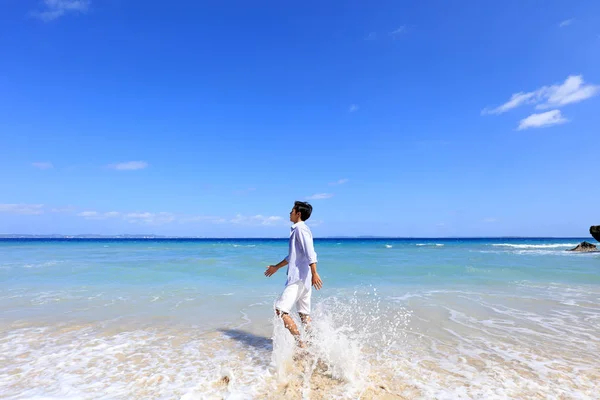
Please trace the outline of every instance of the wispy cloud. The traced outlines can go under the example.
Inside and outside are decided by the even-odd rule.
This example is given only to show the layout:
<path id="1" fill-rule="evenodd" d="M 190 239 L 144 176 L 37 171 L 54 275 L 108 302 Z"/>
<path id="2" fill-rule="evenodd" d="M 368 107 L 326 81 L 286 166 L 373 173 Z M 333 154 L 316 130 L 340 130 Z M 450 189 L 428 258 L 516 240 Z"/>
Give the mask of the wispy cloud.
<path id="1" fill-rule="evenodd" d="M 569 121 L 563 117 L 560 110 L 552 110 L 544 113 L 533 114 L 521 120 L 518 127 L 518 130 L 522 130 L 530 128 L 536 128 L 550 126 L 565 123 Z"/>
<path id="2" fill-rule="evenodd" d="M 69 207 L 55 208 L 53 208 L 49 211 L 53 213 L 69 214 L 73 214 L 76 210 L 76 208 L 71 206 L 67 206 Z"/>
<path id="3" fill-rule="evenodd" d="M 88 11 L 91 1 L 89 0 L 43 0 L 44 9 L 41 11 L 36 11 L 32 13 L 33 16 L 47 22 L 57 19 L 69 13 L 85 13 Z"/>
<path id="4" fill-rule="evenodd" d="M 353 113 L 359 110 L 359 106 L 356 104 L 351 104 L 349 107 L 348 112 Z"/>
<path id="5" fill-rule="evenodd" d="M 237 214 L 235 218 L 231 219 L 229 222 L 236 224 L 259 225 L 274 225 L 279 223 L 283 221 L 283 218 L 279 216 L 265 216 L 261 215 L 249 216 L 244 216 L 241 214 Z"/>
<path id="6" fill-rule="evenodd" d="M 571 18 L 560 22 L 558 26 L 561 28 L 566 27 L 570 25 L 574 22 L 574 18 Z"/>
<path id="7" fill-rule="evenodd" d="M 76 215 L 80 217 L 87 218 L 85 219 L 95 218 L 98 216 L 98 212 L 94 211 L 85 211 L 77 214 Z"/>
<path id="8" fill-rule="evenodd" d="M 338 181 L 329 183 L 329 186 L 333 186 L 345 184 L 345 183 L 349 182 L 349 179 L 343 178 L 345 179 L 339 179 Z"/>
<path id="9" fill-rule="evenodd" d="M 103 220 L 103 219 L 119 217 L 121 213 L 113 211 L 114 212 L 108 212 L 102 213 L 95 211 L 82 211 L 84 212 L 77 213 L 76 216 L 82 217 L 86 219 Z"/>
<path id="10" fill-rule="evenodd" d="M 542 91 L 542 95 L 546 100 L 546 102 L 536 106 L 537 109 L 544 109 L 564 106 L 565 105 L 582 101 L 592 97 L 600 93 L 600 85 L 585 84 L 581 75 L 577 76 L 569 76 L 562 85 L 555 85 L 548 87 Z"/>
<path id="11" fill-rule="evenodd" d="M 112 164 L 108 166 L 109 168 L 122 171 L 131 170 L 138 170 L 147 168 L 149 165 L 147 162 L 143 161 L 130 161 L 128 162 L 124 162 L 120 163 Z"/>
<path id="12" fill-rule="evenodd" d="M 389 33 L 393 38 L 397 38 L 400 35 L 406 32 L 407 27 L 403 25 L 398 28 L 394 30 Z"/>
<path id="13" fill-rule="evenodd" d="M 482 111 L 482 115 L 491 114 L 501 114 L 510 110 L 526 104 L 535 104 L 536 109 L 556 108 L 588 99 L 600 93 L 600 85 L 585 84 L 582 75 L 571 75 L 561 84 L 556 84 L 549 86 L 544 86 L 532 92 L 520 92 L 512 95 L 509 101 L 495 108 L 491 109 L 487 108 Z"/>
<path id="14" fill-rule="evenodd" d="M 407 32 L 407 25 L 403 25 L 393 30 L 388 32 L 387 35 L 393 39 L 397 39 L 398 38 Z M 379 38 L 379 34 L 376 32 L 370 32 L 365 36 L 365 40 L 374 40 Z M 382 33 L 382 37 L 386 37 L 386 33 Z"/>
<path id="15" fill-rule="evenodd" d="M 78 217 L 88 220 L 102 220 L 113 219 L 123 221 L 134 224 L 147 225 L 162 225 L 174 223 L 184 224 L 191 223 L 230 224 L 257 226 L 272 226 L 285 224 L 287 220 L 279 216 L 271 216 L 259 214 L 250 216 L 245 216 L 239 213 L 234 217 L 227 217 L 200 215 L 181 214 L 169 212 L 150 212 L 146 211 L 138 212 L 125 212 L 113 211 L 105 212 L 93 210 L 78 211 L 75 207 L 70 206 L 62 208 L 53 208 L 48 211 L 54 213 L 58 213 L 74 217 Z M 42 204 L 0 204 L 0 213 L 5 213 L 17 215 L 40 215 L 47 211 L 46 207 Z"/>
<path id="16" fill-rule="evenodd" d="M 520 92 L 512 95 L 509 101 L 497 107 L 492 109 L 486 108 L 481 111 L 482 115 L 495 114 L 500 114 L 525 104 L 534 102 L 535 92 L 525 93 Z"/>
<path id="17" fill-rule="evenodd" d="M 190 216 L 182 216 L 178 218 L 178 222 L 183 223 L 189 223 L 208 222 L 213 223 L 220 224 L 228 222 L 228 220 L 222 217 L 212 216 L 192 215 Z"/>
<path id="18" fill-rule="evenodd" d="M 151 225 L 161 225 L 170 223 L 176 221 L 176 215 L 172 213 L 168 212 L 151 213 L 149 212 L 143 212 L 141 213 L 129 213 L 124 215 L 124 219 L 131 223 L 135 223 Z"/>
<path id="19" fill-rule="evenodd" d="M 71 210 L 70 214 L 79 217 L 90 220 L 102 220 L 118 218 L 127 222 L 148 225 L 161 225 L 175 222 L 182 223 L 195 223 L 200 222 L 223 223 L 228 221 L 220 217 L 193 215 L 186 215 L 167 212 L 160 212 L 156 213 L 150 212 L 124 212 L 112 211 L 108 212 L 90 211 L 84 211 L 75 213 L 71 207 L 64 210 Z M 55 212 L 62 212 L 62 210 L 57 208 Z"/>
<path id="20" fill-rule="evenodd" d="M 330 193 L 318 193 L 311 196 L 306 197 L 306 200 L 316 200 L 327 199 L 333 197 L 334 195 Z"/>
<path id="21" fill-rule="evenodd" d="M 5 213 L 19 215 L 39 215 L 44 213 L 44 204 L 0 204 L 0 212 Z"/>
<path id="22" fill-rule="evenodd" d="M 32 163 L 32 165 L 33 167 L 44 170 L 48 169 L 52 169 L 54 167 L 52 163 L 50 162 L 36 162 Z"/>
<path id="23" fill-rule="evenodd" d="M 497 218 L 493 217 L 487 217 L 483 219 L 482 222 L 487 223 L 492 223 L 497 222 Z"/>

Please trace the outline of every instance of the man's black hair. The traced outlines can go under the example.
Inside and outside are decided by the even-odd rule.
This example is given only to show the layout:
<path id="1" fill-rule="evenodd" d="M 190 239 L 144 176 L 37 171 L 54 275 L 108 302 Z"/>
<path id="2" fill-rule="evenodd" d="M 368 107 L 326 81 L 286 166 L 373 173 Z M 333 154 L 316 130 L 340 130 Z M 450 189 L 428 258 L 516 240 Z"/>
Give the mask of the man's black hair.
<path id="1" fill-rule="evenodd" d="M 312 211 L 312 205 L 306 202 L 296 201 L 295 200 L 294 207 L 293 207 L 296 211 L 301 213 L 301 220 L 304 221 L 308 220 L 310 218 Z"/>

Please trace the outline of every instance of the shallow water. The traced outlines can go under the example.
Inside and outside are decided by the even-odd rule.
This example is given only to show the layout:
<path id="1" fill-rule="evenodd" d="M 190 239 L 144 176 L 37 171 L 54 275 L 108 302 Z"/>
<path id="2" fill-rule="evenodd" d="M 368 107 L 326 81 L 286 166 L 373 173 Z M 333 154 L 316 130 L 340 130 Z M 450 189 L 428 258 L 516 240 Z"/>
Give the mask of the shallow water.
<path id="1" fill-rule="evenodd" d="M 81 398 L 165 399 L 334 398 L 485 398 L 597 399 L 600 374 L 600 255 L 565 253 L 581 239 L 526 239 L 416 240 L 316 240 L 323 291 L 313 293 L 313 321 L 308 350 L 300 356 L 290 335 L 272 318 L 272 305 L 286 281 L 282 270 L 269 280 L 262 275 L 265 266 L 285 257 L 285 240 L 0 241 L 0 397 L 16 399 Z"/>

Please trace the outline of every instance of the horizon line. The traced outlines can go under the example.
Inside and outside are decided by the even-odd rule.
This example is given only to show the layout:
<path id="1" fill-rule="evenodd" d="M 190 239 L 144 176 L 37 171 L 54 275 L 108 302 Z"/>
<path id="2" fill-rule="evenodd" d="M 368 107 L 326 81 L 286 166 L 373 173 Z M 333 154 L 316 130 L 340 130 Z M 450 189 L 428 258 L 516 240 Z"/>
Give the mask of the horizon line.
<path id="1" fill-rule="evenodd" d="M 249 237 L 227 236 L 218 237 L 202 236 L 185 236 L 146 234 L 118 234 L 114 235 L 92 234 L 75 234 L 71 235 L 65 234 L 0 234 L 0 239 L 20 239 L 18 238 L 47 239 L 193 239 L 220 240 L 225 239 L 240 240 L 289 239 L 285 236 L 265 237 Z M 497 236 L 382 236 L 374 235 L 338 236 L 335 235 L 331 236 L 325 236 L 313 237 L 317 239 L 411 239 L 504 239 L 586 239 L 588 236 L 517 236 L 513 235 Z M 595 239 L 591 236 L 590 239 Z"/>

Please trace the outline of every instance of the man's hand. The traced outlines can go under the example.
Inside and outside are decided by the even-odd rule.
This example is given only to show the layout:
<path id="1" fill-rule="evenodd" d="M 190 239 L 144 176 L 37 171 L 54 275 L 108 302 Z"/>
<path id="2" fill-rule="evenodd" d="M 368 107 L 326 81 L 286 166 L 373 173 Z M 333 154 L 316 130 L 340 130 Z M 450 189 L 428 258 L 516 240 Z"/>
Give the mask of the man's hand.
<path id="1" fill-rule="evenodd" d="M 277 266 L 273 265 L 269 265 L 266 270 L 264 274 L 266 277 L 270 277 L 271 276 L 276 272 L 277 272 L 279 268 Z"/>
<path id="2" fill-rule="evenodd" d="M 319 290 L 321 289 L 323 284 L 321 279 L 319 275 L 315 272 L 312 276 L 312 284 L 315 288 L 315 289 Z"/>

